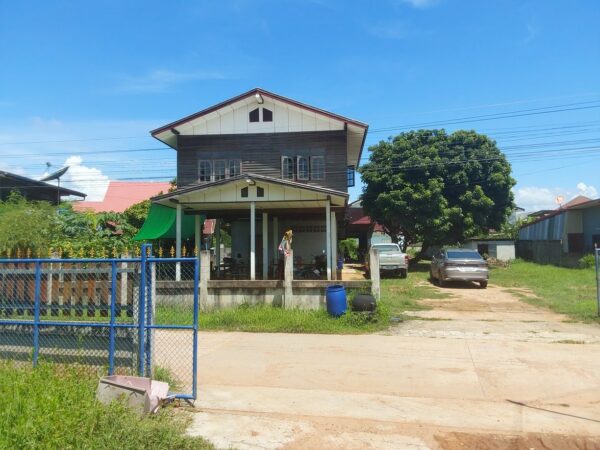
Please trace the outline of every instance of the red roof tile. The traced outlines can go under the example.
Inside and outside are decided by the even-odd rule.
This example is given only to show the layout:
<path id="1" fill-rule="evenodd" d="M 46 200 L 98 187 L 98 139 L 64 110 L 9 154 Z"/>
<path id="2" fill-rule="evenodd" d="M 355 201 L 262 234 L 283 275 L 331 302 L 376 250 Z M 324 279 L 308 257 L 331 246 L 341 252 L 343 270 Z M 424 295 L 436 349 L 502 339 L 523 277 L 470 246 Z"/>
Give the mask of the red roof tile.
<path id="1" fill-rule="evenodd" d="M 90 210 L 96 212 L 122 212 L 131 206 L 144 200 L 146 200 L 161 193 L 166 193 L 171 186 L 169 182 L 134 182 L 110 181 L 106 192 L 103 201 L 82 201 L 73 203 L 73 210 L 80 211 Z"/>

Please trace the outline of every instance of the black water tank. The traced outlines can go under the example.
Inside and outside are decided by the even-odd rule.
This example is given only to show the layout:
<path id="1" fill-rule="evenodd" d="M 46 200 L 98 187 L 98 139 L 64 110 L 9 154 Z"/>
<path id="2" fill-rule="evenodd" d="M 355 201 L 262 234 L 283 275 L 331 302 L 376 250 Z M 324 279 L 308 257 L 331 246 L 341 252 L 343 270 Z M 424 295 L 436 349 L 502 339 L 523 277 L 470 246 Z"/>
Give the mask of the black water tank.
<path id="1" fill-rule="evenodd" d="M 354 298 L 352 302 L 352 311 L 375 311 L 376 307 L 376 300 L 371 294 L 363 293 L 361 294 L 357 294 Z"/>

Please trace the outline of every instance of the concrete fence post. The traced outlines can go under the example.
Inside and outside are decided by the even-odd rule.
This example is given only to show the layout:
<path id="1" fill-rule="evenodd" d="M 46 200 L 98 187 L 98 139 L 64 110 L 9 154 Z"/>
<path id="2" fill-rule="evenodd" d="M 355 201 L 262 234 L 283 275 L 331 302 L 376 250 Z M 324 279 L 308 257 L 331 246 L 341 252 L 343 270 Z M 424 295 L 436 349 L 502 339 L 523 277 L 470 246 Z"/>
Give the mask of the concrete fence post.
<path id="1" fill-rule="evenodd" d="M 200 266 L 199 270 L 200 274 L 199 286 L 200 290 L 199 295 L 199 305 L 202 310 L 208 310 L 212 309 L 213 305 L 209 303 L 208 288 L 208 282 L 210 279 L 210 263 L 211 259 L 210 250 L 200 250 Z"/>
<path id="2" fill-rule="evenodd" d="M 289 253 L 284 256 L 284 307 L 288 309 L 294 307 L 293 292 L 292 284 L 293 278 L 293 250 L 290 250 Z"/>
<path id="3" fill-rule="evenodd" d="M 375 249 L 371 248 L 369 254 L 369 263 L 371 283 L 371 290 L 372 294 L 378 302 L 380 299 L 380 281 L 379 258 L 379 252 Z"/>

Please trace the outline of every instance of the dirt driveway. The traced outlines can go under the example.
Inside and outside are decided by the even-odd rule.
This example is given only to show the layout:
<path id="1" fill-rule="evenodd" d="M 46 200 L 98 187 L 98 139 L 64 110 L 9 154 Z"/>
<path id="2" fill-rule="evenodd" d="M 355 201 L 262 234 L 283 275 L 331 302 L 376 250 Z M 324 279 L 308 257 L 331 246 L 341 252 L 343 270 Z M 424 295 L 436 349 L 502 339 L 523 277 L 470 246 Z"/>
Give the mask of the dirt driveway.
<path id="1" fill-rule="evenodd" d="M 420 312 L 417 319 L 404 322 L 379 335 L 346 336 L 232 333 L 200 333 L 199 397 L 189 433 L 206 437 L 218 446 L 245 449 L 407 449 L 600 448 L 600 327 L 569 322 L 565 317 L 531 307 L 500 288 L 492 286 L 486 290 L 451 287 L 452 299 L 430 300 L 432 310 Z"/>

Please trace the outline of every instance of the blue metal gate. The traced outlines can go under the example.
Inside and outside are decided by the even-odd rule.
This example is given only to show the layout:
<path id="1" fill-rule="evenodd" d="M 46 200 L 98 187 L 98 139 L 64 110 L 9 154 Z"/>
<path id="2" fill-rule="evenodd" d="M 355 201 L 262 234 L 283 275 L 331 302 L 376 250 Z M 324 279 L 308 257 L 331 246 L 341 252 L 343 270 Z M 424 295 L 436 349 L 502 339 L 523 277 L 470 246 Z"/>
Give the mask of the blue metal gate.
<path id="1" fill-rule="evenodd" d="M 198 281 L 199 267 L 197 258 L 152 258 L 150 245 L 144 245 L 140 258 L 86 259 L 12 259 L 0 260 L 0 358 L 14 360 L 16 364 L 36 364 L 40 361 L 68 364 L 74 363 L 99 367 L 101 371 L 110 374 L 135 374 L 168 381 L 173 394 L 180 398 L 196 399 L 198 304 Z"/>

